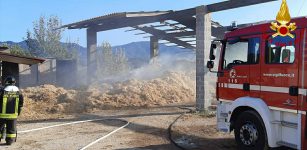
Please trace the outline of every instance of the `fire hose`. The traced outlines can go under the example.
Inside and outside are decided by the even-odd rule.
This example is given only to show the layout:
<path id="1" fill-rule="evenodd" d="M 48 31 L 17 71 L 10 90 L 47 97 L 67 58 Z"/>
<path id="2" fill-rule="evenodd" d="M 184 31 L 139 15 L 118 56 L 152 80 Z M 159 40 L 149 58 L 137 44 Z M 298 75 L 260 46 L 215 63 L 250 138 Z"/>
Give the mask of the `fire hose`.
<path id="1" fill-rule="evenodd" d="M 30 132 L 42 130 L 52 128 L 63 126 L 66 126 L 76 124 L 84 123 L 89 122 L 100 121 L 105 120 L 120 121 L 126 124 L 124 124 L 124 125 L 114 130 L 106 135 L 103 136 L 99 138 L 85 146 L 79 149 L 80 150 L 84 150 L 100 141 L 115 133 L 120 130 L 124 128 L 130 124 L 131 123 L 127 121 L 122 119 L 92 119 L 90 120 L 85 120 L 72 122 L 60 124 L 48 126 L 46 127 L 44 127 L 33 129 L 21 131 L 18 133 L 28 133 Z"/>
<path id="2" fill-rule="evenodd" d="M 172 132 L 172 128 L 174 125 L 180 118 L 188 113 L 192 113 L 193 111 L 192 109 L 185 107 L 178 107 L 178 108 L 186 110 L 189 110 L 185 112 L 184 112 L 179 116 L 169 125 L 168 130 L 169 139 L 171 142 L 173 144 L 178 148 L 182 150 L 187 150 L 187 149 L 179 144 L 173 139 Z"/>

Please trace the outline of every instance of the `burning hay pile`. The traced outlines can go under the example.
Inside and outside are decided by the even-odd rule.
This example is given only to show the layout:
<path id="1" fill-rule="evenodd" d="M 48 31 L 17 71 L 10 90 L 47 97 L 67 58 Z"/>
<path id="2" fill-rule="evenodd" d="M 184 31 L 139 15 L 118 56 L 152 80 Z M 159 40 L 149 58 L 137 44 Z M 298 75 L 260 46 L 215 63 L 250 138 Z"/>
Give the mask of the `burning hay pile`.
<path id="1" fill-rule="evenodd" d="M 145 107 L 160 106 L 172 104 L 181 104 L 192 103 L 195 99 L 195 77 L 194 73 L 178 72 L 165 72 L 163 75 L 157 78 L 148 80 L 141 80 L 131 79 L 123 82 L 107 83 L 101 84 L 97 83 L 85 89 L 71 90 L 67 90 L 63 88 L 52 85 L 44 85 L 36 87 L 30 87 L 22 90 L 25 98 L 25 104 L 21 118 L 35 119 L 48 117 L 48 115 L 65 114 L 100 111 L 98 110 L 103 109 L 130 107 Z"/>
<path id="2" fill-rule="evenodd" d="M 109 77 L 97 78 L 96 82 L 88 87 L 79 88 L 79 89 L 68 90 L 61 87 L 57 87 L 53 85 L 43 85 L 36 87 L 30 87 L 22 90 L 25 98 L 25 103 L 21 118 L 24 119 L 38 119 L 59 117 L 63 115 L 88 112 L 95 112 L 104 109 L 110 109 L 128 107 L 148 107 L 185 104 L 195 104 L 195 69 L 190 66 L 195 66 L 195 61 L 191 60 L 175 59 L 169 56 L 165 58 L 161 57 L 158 64 L 151 64 L 132 70 L 128 73 Z M 215 77 L 210 77 L 209 83 L 206 82 L 206 88 L 209 89 L 209 93 L 213 97 L 214 93 Z"/>

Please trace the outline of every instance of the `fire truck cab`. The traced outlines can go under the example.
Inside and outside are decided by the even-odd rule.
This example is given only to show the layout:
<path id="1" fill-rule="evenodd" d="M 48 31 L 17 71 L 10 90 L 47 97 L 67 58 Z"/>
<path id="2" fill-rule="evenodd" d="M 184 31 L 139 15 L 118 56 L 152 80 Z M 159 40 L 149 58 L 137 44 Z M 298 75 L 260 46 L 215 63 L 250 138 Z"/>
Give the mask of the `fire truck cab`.
<path id="1" fill-rule="evenodd" d="M 217 110 L 217 126 L 220 131 L 229 132 L 234 131 L 236 141 L 239 149 L 265 149 L 284 146 L 295 149 L 307 149 L 307 120 L 306 116 L 307 106 L 307 38 L 307 17 L 293 18 L 291 21 L 296 23 L 297 29 L 291 33 L 294 37 L 288 37 L 287 42 L 284 42 L 278 37 L 271 36 L 276 32 L 270 29 L 271 22 L 253 25 L 227 32 L 224 39 L 219 41 L 222 45 L 221 48 L 218 68 L 217 73 L 216 96 L 218 101 Z M 206 64 L 210 71 L 213 67 L 215 58 L 214 51 L 216 47 L 215 40 L 210 49 L 210 61 Z"/>

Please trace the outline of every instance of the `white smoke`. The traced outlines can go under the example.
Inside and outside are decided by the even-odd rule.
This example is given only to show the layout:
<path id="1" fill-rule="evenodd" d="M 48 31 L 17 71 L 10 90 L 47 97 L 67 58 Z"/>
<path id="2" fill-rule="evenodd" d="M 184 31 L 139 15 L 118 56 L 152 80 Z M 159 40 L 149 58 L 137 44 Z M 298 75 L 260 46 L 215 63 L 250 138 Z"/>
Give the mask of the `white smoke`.
<path id="1" fill-rule="evenodd" d="M 188 72 L 195 71 L 195 54 L 192 52 L 183 52 L 185 53 L 181 53 L 174 55 L 167 54 L 161 55 L 151 60 L 151 62 L 139 68 L 131 70 L 127 73 L 124 73 L 124 74 L 111 77 L 104 77 L 100 79 L 100 81 L 105 82 L 119 82 L 128 80 L 132 79 L 141 80 L 149 80 L 163 76 L 166 72 Z"/>

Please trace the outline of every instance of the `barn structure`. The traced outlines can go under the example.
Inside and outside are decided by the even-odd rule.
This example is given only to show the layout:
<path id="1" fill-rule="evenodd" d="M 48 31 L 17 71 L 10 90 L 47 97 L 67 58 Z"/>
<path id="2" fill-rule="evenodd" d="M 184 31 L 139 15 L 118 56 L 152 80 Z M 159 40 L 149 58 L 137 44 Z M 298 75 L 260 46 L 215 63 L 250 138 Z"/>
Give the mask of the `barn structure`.
<path id="1" fill-rule="evenodd" d="M 207 93 L 205 87 L 205 74 L 207 70 L 205 68 L 205 61 L 209 59 L 207 55 L 210 48 L 212 36 L 219 39 L 223 38 L 224 34 L 228 27 L 222 26 L 216 22 L 212 21 L 211 17 L 211 13 L 246 6 L 274 1 L 276 0 L 230 0 L 207 5 L 200 6 L 193 8 L 176 11 L 171 10 L 167 11 L 141 12 L 124 12 L 111 14 L 69 24 L 63 26 L 60 28 L 77 29 L 87 29 L 87 81 L 91 83 L 96 70 L 96 58 L 97 36 L 97 32 L 128 27 L 134 28 L 131 30 L 139 30 L 143 32 L 142 34 L 146 33 L 150 34 L 150 56 L 152 58 L 158 55 L 158 44 L 159 40 L 164 40 L 183 48 L 187 48 L 196 51 L 196 108 L 201 111 L 206 111 L 212 102 L 208 99 L 205 99 Z"/>
<path id="2" fill-rule="evenodd" d="M 1 70 L 1 83 L 4 83 L 4 81 L 7 76 L 11 76 L 15 77 L 17 86 L 19 86 L 19 64 L 32 65 L 42 63 L 46 60 L 40 58 L 28 57 L 16 55 L 10 54 L 6 52 L 0 52 Z M 0 50 L 5 50 L 8 48 L 6 47 L 1 47 Z"/>

